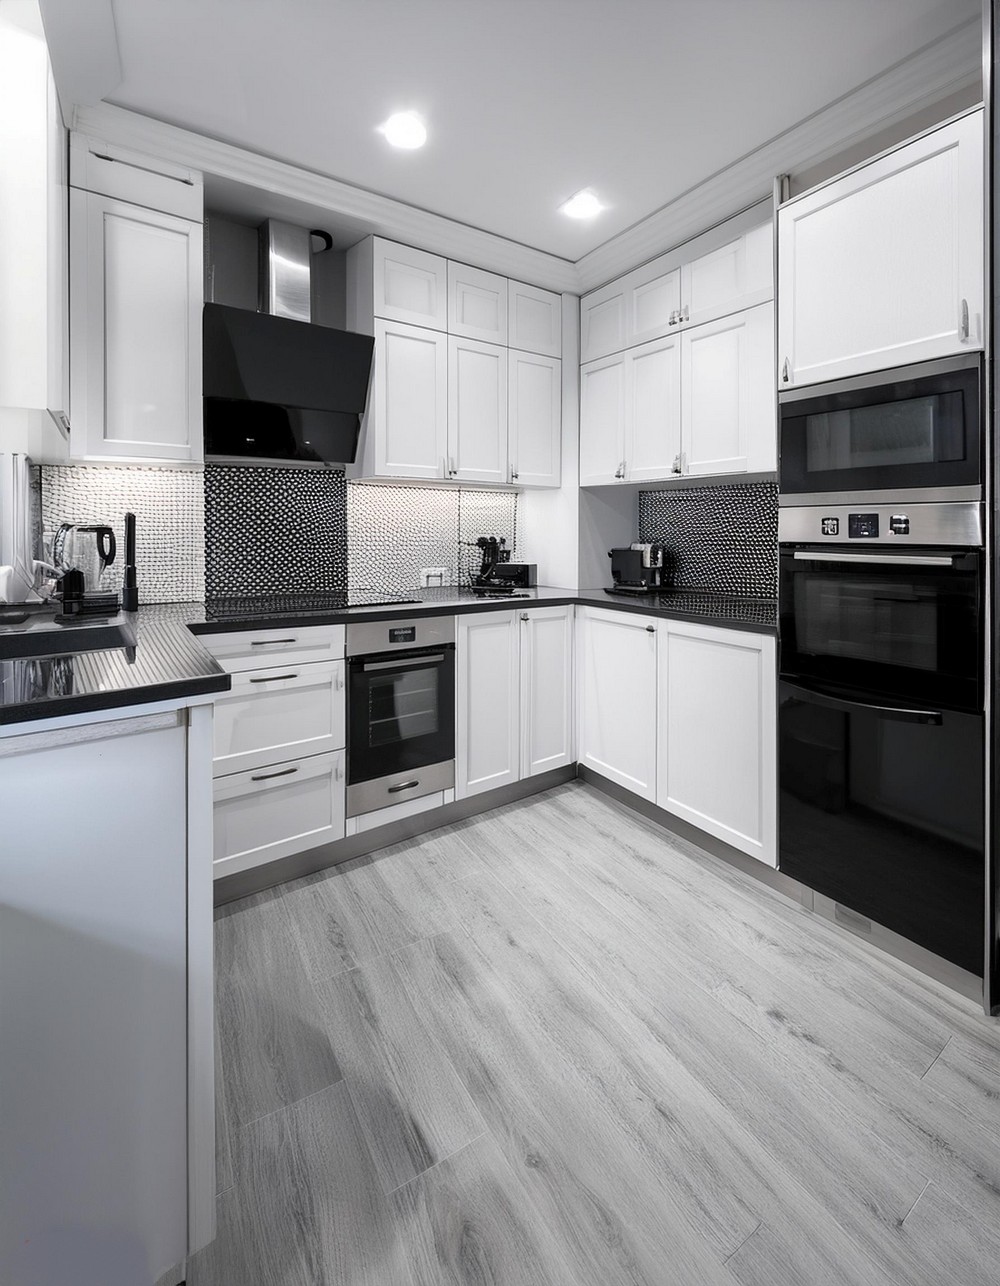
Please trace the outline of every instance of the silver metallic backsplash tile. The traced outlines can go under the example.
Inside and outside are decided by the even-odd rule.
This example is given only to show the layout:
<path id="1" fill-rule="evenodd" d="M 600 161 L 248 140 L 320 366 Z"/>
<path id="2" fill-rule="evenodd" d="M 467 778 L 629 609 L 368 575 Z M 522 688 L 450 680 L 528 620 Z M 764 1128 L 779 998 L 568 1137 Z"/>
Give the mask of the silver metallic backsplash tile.
<path id="1" fill-rule="evenodd" d="M 205 525 L 205 584 L 208 597 L 221 596 L 347 590 L 346 477 L 342 470 L 323 470 L 207 465 L 204 472 Z"/>
<path id="2" fill-rule="evenodd" d="M 445 567 L 445 584 L 464 582 L 479 565 L 479 551 L 462 544 L 481 535 L 503 536 L 513 550 L 516 533 L 516 494 L 463 488 L 459 490 L 352 482 L 348 483 L 347 530 L 349 557 L 348 582 L 351 590 L 372 587 L 402 594 L 420 588 L 420 569 L 427 567 Z"/>
<path id="3" fill-rule="evenodd" d="M 663 543 L 670 552 L 673 585 L 683 588 L 705 589 L 736 595 L 771 597 L 777 594 L 777 486 L 772 482 L 639 492 L 639 541 Z"/>
<path id="4" fill-rule="evenodd" d="M 115 530 L 119 548 L 116 562 L 105 572 L 104 583 L 110 589 L 119 589 L 124 558 L 124 513 L 135 512 L 137 523 L 137 560 L 140 603 L 197 601 L 204 597 L 205 579 L 204 546 L 204 493 L 200 470 L 137 466 L 73 466 L 41 466 L 40 471 L 42 532 L 52 533 L 63 522 L 108 524 Z"/>

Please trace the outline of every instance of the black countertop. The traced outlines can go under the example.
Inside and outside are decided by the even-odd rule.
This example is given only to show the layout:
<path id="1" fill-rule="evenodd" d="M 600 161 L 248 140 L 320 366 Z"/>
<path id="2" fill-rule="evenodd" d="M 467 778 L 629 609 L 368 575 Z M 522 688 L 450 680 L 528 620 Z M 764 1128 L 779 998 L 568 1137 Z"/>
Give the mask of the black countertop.
<path id="1" fill-rule="evenodd" d="M 137 637 L 134 659 L 122 649 L 0 662 L 0 725 L 4 725 L 228 691 L 231 680 L 197 639 L 197 635 L 263 628 L 346 623 L 358 619 L 385 620 L 414 615 L 428 616 L 509 610 L 536 605 L 585 605 L 775 635 L 777 610 L 774 599 L 743 598 L 691 590 L 638 596 L 610 595 L 601 590 L 576 591 L 547 587 L 517 591 L 516 596 L 486 598 L 452 587 L 414 590 L 417 602 L 347 608 L 320 614 L 259 615 L 249 607 L 245 616 L 216 619 L 207 614 L 204 603 L 157 604 L 142 607 L 134 617 Z"/>

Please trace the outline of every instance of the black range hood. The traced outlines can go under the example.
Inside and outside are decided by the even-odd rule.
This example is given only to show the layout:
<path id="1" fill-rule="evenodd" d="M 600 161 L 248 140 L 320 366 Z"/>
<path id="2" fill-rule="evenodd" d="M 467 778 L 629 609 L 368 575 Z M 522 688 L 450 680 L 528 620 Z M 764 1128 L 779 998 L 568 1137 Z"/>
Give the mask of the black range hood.
<path id="1" fill-rule="evenodd" d="M 374 338 L 309 322 L 309 232 L 272 221 L 261 229 L 261 303 L 268 311 L 257 312 L 215 303 L 205 304 L 203 318 L 203 376 L 205 459 L 235 463 L 312 464 L 336 465 L 355 461 L 361 418 L 365 408 L 374 346 Z"/>

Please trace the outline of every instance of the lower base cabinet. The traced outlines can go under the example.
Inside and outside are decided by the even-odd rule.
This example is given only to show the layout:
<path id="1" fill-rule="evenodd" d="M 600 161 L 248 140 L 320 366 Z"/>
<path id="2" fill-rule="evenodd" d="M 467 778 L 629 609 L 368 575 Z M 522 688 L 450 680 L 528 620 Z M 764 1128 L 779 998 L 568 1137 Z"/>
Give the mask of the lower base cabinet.
<path id="1" fill-rule="evenodd" d="M 457 617 L 456 696 L 456 799 L 467 798 L 573 762 L 572 710 L 573 658 L 572 650 L 573 608 L 569 605 L 523 611 L 484 612 Z"/>
<path id="2" fill-rule="evenodd" d="M 656 790 L 656 682 L 657 628 L 649 618 L 640 614 L 583 608 L 577 616 L 577 642 L 580 677 L 579 704 L 579 762 L 652 803 Z"/>
<path id="3" fill-rule="evenodd" d="M 776 864 L 776 642 L 773 637 L 670 620 L 660 623 L 658 636 L 657 805 L 772 867 Z"/>

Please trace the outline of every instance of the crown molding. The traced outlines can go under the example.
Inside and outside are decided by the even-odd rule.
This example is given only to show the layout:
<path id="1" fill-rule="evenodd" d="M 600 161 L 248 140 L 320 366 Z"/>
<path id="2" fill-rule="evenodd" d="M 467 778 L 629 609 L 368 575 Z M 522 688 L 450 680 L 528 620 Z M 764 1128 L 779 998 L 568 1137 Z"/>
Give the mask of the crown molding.
<path id="1" fill-rule="evenodd" d="M 558 292 L 576 292 L 577 275 L 574 263 L 499 236 L 284 162 L 102 102 L 95 106 L 76 109 L 72 127 L 90 137 L 139 151 L 223 179 L 328 210 L 333 214 L 355 220 L 370 232 Z"/>
<path id="2" fill-rule="evenodd" d="M 734 214 L 772 197 L 774 176 L 806 170 L 958 91 L 976 83 L 982 73 L 981 25 L 975 20 L 960 27 L 711 176 L 658 211 L 574 262 L 296 166 L 105 103 L 75 108 L 72 126 L 84 134 L 155 156 L 224 180 L 325 210 L 373 233 L 562 293 L 586 292 L 722 223 Z"/>
<path id="3" fill-rule="evenodd" d="M 975 82 L 982 75 L 982 46 L 980 22 L 972 20 L 779 135 L 577 261 L 578 289 L 582 293 L 600 286 L 653 257 L 684 242 L 756 202 L 771 197 L 774 177 L 811 167 L 923 108 Z"/>

